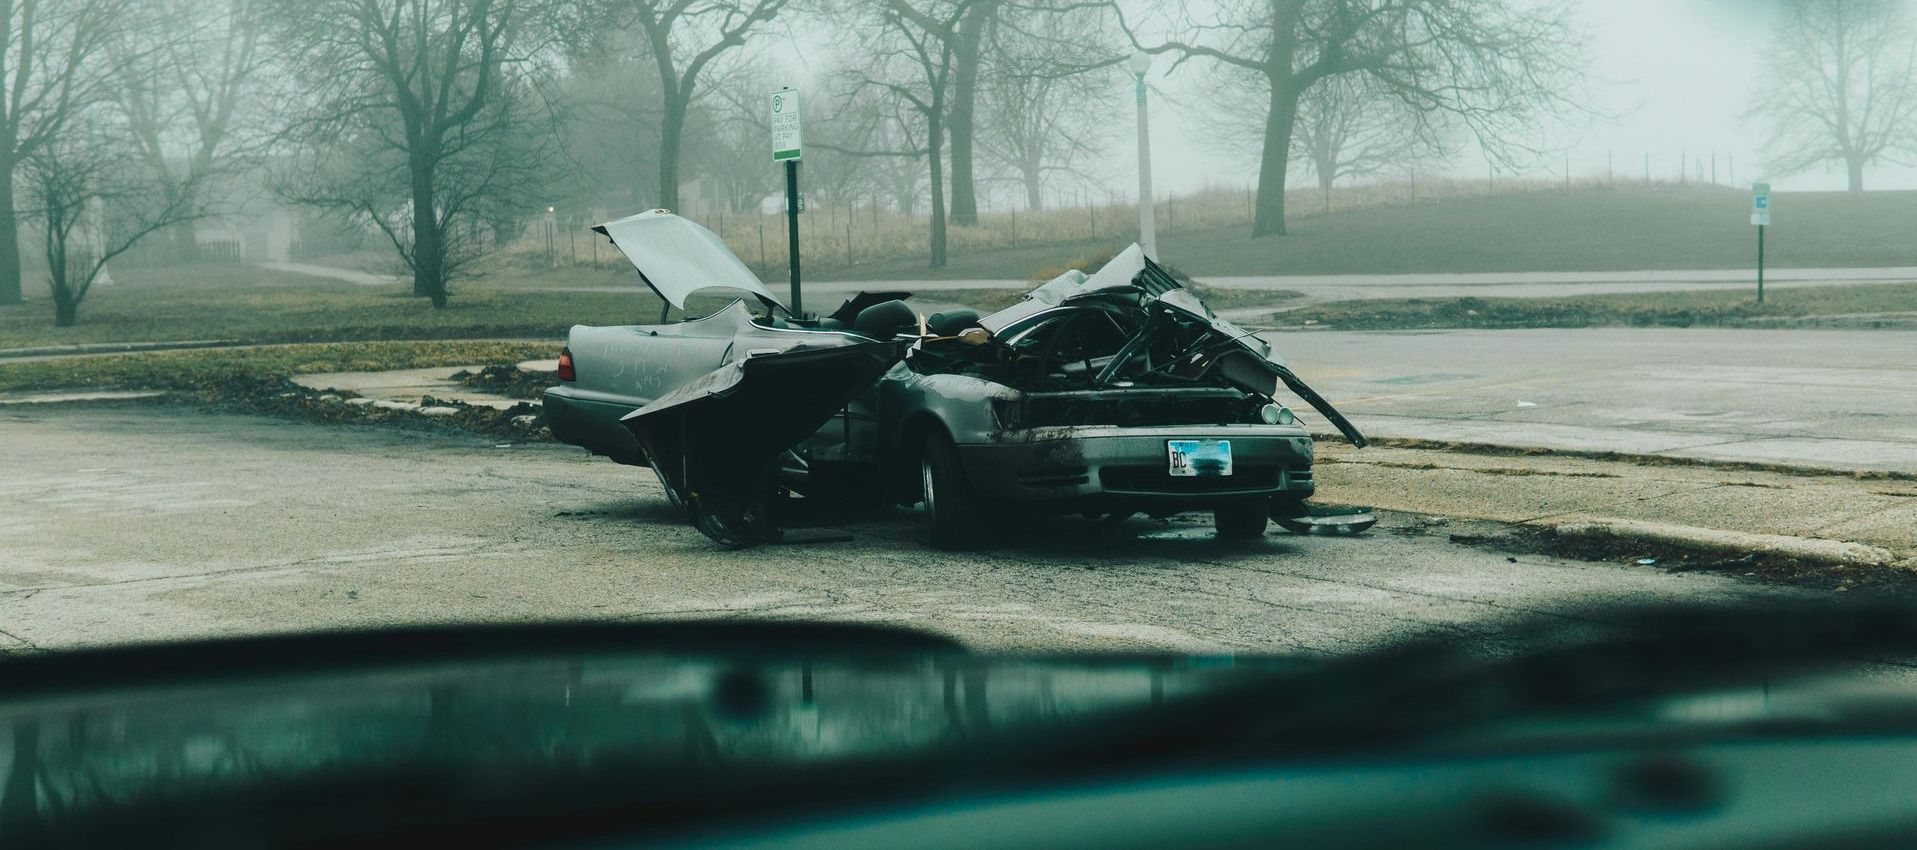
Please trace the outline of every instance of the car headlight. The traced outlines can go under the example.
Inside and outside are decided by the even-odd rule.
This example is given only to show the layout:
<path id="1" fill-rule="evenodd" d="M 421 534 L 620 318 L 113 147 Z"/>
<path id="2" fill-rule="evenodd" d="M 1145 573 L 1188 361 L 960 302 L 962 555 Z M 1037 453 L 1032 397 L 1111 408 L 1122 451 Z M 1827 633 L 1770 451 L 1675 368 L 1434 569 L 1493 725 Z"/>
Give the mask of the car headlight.
<path id="1" fill-rule="evenodd" d="M 1274 403 L 1263 405 L 1260 411 L 1260 418 L 1266 425 L 1292 425 L 1295 421 L 1295 415 L 1287 408 Z"/>

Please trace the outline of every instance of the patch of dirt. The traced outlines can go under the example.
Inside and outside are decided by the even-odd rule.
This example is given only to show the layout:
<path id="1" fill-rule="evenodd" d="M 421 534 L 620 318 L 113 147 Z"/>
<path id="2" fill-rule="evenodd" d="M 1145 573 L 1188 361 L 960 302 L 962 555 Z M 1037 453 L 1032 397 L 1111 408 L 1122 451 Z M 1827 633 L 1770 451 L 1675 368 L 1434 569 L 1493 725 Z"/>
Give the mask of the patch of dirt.
<path id="1" fill-rule="evenodd" d="M 1516 468 L 1488 468 L 1449 466 L 1432 463 L 1410 463 L 1320 458 L 1318 464 L 1338 464 L 1418 471 L 1430 471 L 1445 470 L 1506 477 L 1549 477 L 1599 479 L 1614 479 L 1623 477 L 1617 474 L 1600 472 L 1577 472 Z"/>
<path id="2" fill-rule="evenodd" d="M 1862 470 L 1846 471 L 1765 463 L 1726 461 L 1658 455 L 1514 446 L 1408 438 L 1370 438 L 1370 444 L 1377 447 L 1437 451 L 1500 457 L 1558 457 L 1609 462 L 1623 462 L 1646 467 L 1692 467 L 1747 472 L 1761 472 L 1808 477 L 1840 478 L 1867 481 L 1917 482 L 1917 474 L 1889 471 Z M 1342 450 L 1342 436 L 1334 433 L 1313 433 L 1319 445 L 1334 451 Z M 1335 458 L 1321 458 L 1319 462 L 1341 462 Z"/>
<path id="3" fill-rule="evenodd" d="M 424 399 L 422 407 L 444 406 L 457 410 L 448 416 L 426 416 L 416 412 L 349 403 L 350 396 L 303 387 L 288 380 L 238 377 L 202 385 L 199 389 L 178 394 L 179 398 L 223 411 L 270 415 L 312 422 L 344 424 L 375 424 L 428 429 L 448 429 L 477 433 L 512 442 L 543 442 L 552 439 L 539 406 L 528 401 L 503 410 L 431 398 Z"/>
<path id="4" fill-rule="evenodd" d="M 1541 555 L 1582 561 L 1612 563 L 1671 572 L 1709 572 L 1832 592 L 1868 592 L 1881 595 L 1917 596 L 1917 572 L 1893 566 L 1866 567 L 1810 562 L 1765 552 L 1731 554 L 1664 543 L 1623 540 L 1608 536 L 1563 535 L 1546 528 L 1508 526 L 1478 532 L 1449 534 L 1450 542 L 1504 552 Z"/>
<path id="5" fill-rule="evenodd" d="M 535 373 L 520 369 L 514 364 L 494 364 L 485 366 L 476 372 L 462 370 L 449 376 L 464 387 L 477 391 L 490 393 L 516 399 L 538 400 L 543 392 L 554 385 L 557 379 L 554 375 L 547 373 Z"/>

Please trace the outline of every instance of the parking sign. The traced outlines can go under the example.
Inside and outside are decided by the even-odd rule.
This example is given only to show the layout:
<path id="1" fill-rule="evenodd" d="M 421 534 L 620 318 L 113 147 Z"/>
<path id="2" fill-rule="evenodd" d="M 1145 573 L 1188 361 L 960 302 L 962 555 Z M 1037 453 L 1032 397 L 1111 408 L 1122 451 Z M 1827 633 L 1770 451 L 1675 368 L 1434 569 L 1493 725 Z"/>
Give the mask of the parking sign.
<path id="1" fill-rule="evenodd" d="M 801 160 L 802 136 L 799 94 L 796 90 L 786 89 L 770 94 L 770 121 L 773 161 Z"/>

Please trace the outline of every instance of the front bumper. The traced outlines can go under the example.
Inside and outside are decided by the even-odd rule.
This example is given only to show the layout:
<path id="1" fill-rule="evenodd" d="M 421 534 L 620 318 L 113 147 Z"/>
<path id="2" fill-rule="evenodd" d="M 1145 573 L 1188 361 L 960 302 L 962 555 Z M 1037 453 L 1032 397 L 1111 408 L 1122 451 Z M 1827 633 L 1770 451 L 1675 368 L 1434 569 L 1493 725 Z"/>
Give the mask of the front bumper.
<path id="1" fill-rule="evenodd" d="M 975 489 L 986 500 L 1132 503 L 1137 505 L 1194 504 L 1257 496 L 1309 497 L 1312 493 L 1313 438 L 1298 426 L 1210 425 L 1198 426 L 1043 428 L 1002 434 L 997 442 L 957 446 Z M 1184 439 L 1231 440 L 1234 475 L 1219 477 L 1172 477 L 1168 470 L 1167 441 Z"/>

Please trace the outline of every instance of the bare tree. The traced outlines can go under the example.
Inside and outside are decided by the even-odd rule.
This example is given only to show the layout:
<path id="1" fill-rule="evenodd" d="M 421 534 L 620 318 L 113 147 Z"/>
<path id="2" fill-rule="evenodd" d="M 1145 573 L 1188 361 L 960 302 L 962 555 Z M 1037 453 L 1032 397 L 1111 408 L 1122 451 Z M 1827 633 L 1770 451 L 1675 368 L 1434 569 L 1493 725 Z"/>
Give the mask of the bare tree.
<path id="1" fill-rule="evenodd" d="M 626 208 L 635 209 L 654 205 L 659 168 L 657 155 L 661 97 L 657 73 L 639 34 L 623 29 L 592 29 L 593 43 L 577 47 L 564 61 L 569 72 L 560 85 L 559 97 L 567 106 L 567 121 L 562 133 L 571 159 L 580 164 L 580 175 L 588 179 L 566 193 L 588 206 L 610 199 L 613 189 L 624 191 Z"/>
<path id="2" fill-rule="evenodd" d="M 622 0 L 644 37 L 659 78 L 661 102 L 658 154 L 658 188 L 659 206 L 677 209 L 681 150 L 688 113 L 699 92 L 700 75 L 721 55 L 744 45 L 748 33 L 777 16 L 788 0 Z"/>
<path id="3" fill-rule="evenodd" d="M 136 164 L 126 162 L 117 152 L 130 134 L 93 126 L 72 126 L 58 141 L 37 148 L 28 158 L 22 170 L 28 212 L 42 224 L 43 244 L 57 327 L 76 325 L 79 308 L 109 262 L 156 232 L 199 216 L 193 184 L 159 180 Z"/>
<path id="4" fill-rule="evenodd" d="M 1907 3 L 1900 0 L 1786 0 L 1780 12 L 1764 81 L 1747 116 L 1767 122 L 1772 128 L 1766 145 L 1772 170 L 1779 175 L 1804 171 L 1826 161 L 1845 165 L 1850 192 L 1864 191 L 1864 168 L 1902 148 L 1916 150 L 1912 134 L 1917 132 L 1917 38 L 1913 38 Z"/>
<path id="5" fill-rule="evenodd" d="M 985 35 L 998 11 L 1001 0 L 976 0 L 965 12 L 958 27 L 950 32 L 953 69 L 952 103 L 947 117 L 951 147 L 951 213 L 953 221 L 961 226 L 976 226 L 978 221 L 977 184 L 974 149 L 977 132 L 976 108 Z M 933 21 L 923 20 L 917 23 L 923 28 Z M 946 32 L 934 26 L 927 31 Z M 910 4 L 901 4 L 902 9 L 911 10 Z"/>
<path id="6" fill-rule="evenodd" d="M 230 171 L 263 138 L 256 128 L 241 128 L 242 114 L 250 95 L 258 95 L 255 76 L 265 65 L 263 0 L 227 0 L 223 3 L 200 0 L 152 0 L 154 29 L 142 37 L 157 36 L 158 48 L 144 53 L 138 60 L 123 63 L 115 98 L 131 131 L 132 148 L 161 186 L 170 207 L 179 193 L 206 187 L 213 175 Z M 197 245 L 191 227 L 172 227 L 173 253 L 181 260 L 197 259 Z M 195 208 L 194 198 L 181 198 L 177 206 Z M 138 47 L 127 45 L 125 53 L 138 54 Z"/>
<path id="7" fill-rule="evenodd" d="M 1400 101 L 1416 116 L 1450 115 L 1471 132 L 1492 158 L 1508 162 L 1539 152 L 1546 119 L 1587 110 L 1578 88 L 1586 54 L 1572 4 L 1559 0 L 1519 6 L 1508 0 L 1223 0 L 1180 3 L 1162 14 L 1172 38 L 1144 41 L 1119 7 L 1119 23 L 1133 43 L 1144 51 L 1174 55 L 1173 71 L 1191 58 L 1244 70 L 1267 98 L 1253 236 L 1283 235 L 1288 168 L 1301 99 L 1315 86 L 1330 79 L 1362 76 L 1371 89 Z"/>
<path id="8" fill-rule="evenodd" d="M 111 52 L 123 32 L 138 21 L 132 0 L 13 0 L 0 4 L 0 106 L 0 305 L 22 302 L 21 261 L 15 182 L 17 173 L 30 157 L 62 137 L 77 117 L 103 99 L 117 75 Z"/>
<path id="9" fill-rule="evenodd" d="M 553 137 L 536 76 L 551 11 L 543 0 L 279 0 L 278 33 L 307 86 L 305 111 L 288 134 L 304 146 L 301 166 L 280 183 L 290 200 L 361 217 L 387 235 L 414 283 L 414 292 L 444 308 L 450 281 L 470 257 L 486 202 L 525 189 L 537 175 L 538 145 Z"/>
<path id="10" fill-rule="evenodd" d="M 867 149 L 888 152 L 892 154 L 868 159 L 866 168 L 876 189 L 886 195 L 898 213 L 908 217 L 916 215 L 925 192 L 926 167 L 923 161 L 926 151 L 922 115 L 895 102 L 888 104 L 893 108 L 885 120 L 874 123 L 871 135 L 866 144 Z"/>
<path id="11" fill-rule="evenodd" d="M 1439 126 L 1407 113 L 1403 103 L 1368 90 L 1361 78 L 1330 79 L 1313 88 L 1301 99 L 1293 143 L 1295 151 L 1319 185 L 1327 212 L 1330 208 L 1330 191 L 1340 178 L 1366 176 L 1443 157 L 1445 151 Z"/>
<path id="12" fill-rule="evenodd" d="M 945 205 L 945 141 L 955 62 L 954 46 L 958 29 L 979 0 L 885 0 L 855 35 L 860 39 L 858 49 L 868 60 L 849 71 L 854 98 L 876 89 L 903 106 L 922 124 L 928 181 L 930 187 L 929 266 L 939 269 L 947 264 L 947 215 Z"/>
<path id="13" fill-rule="evenodd" d="M 1103 102 L 1099 95 L 1115 82 L 1102 68 L 1110 59 L 1086 63 L 1085 32 L 1094 31 L 1100 22 L 1090 9 L 1066 8 L 1058 10 L 1012 5 L 1001 9 L 989 38 L 988 77 L 982 88 L 987 110 L 980 146 L 990 161 L 1011 173 L 1023 190 L 1028 210 L 1041 209 L 1047 175 L 1064 174 L 1086 177 L 1079 164 L 1099 154 L 1104 140 L 1096 131 Z"/>

